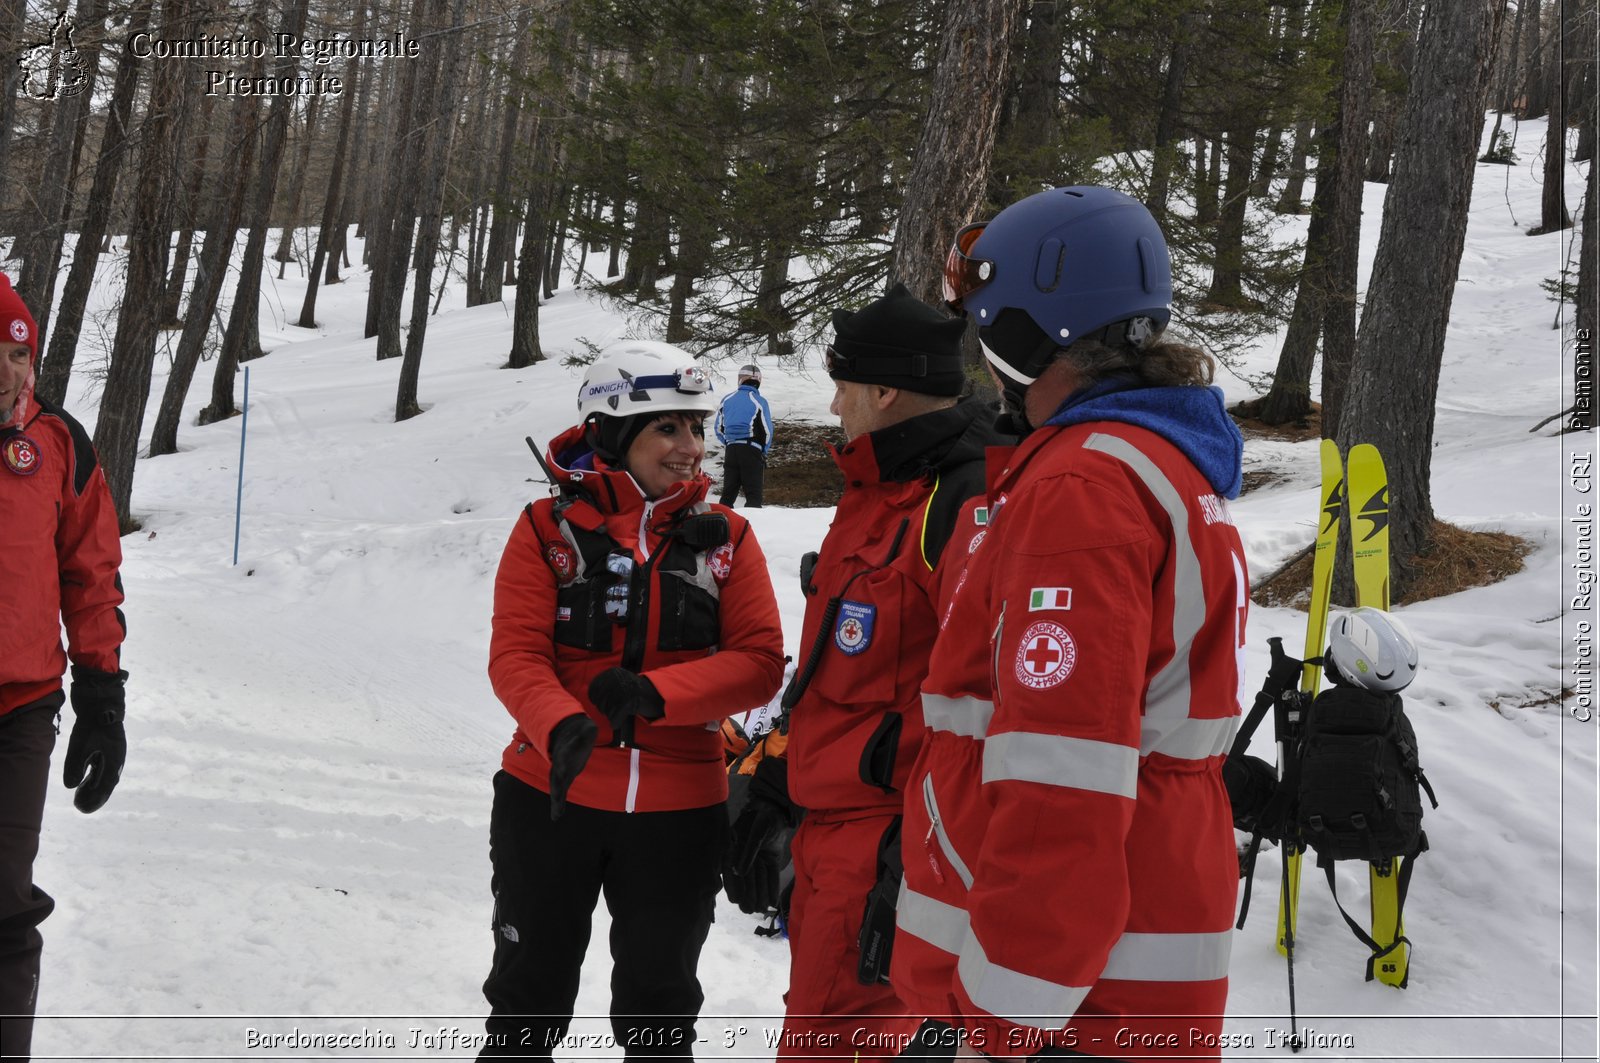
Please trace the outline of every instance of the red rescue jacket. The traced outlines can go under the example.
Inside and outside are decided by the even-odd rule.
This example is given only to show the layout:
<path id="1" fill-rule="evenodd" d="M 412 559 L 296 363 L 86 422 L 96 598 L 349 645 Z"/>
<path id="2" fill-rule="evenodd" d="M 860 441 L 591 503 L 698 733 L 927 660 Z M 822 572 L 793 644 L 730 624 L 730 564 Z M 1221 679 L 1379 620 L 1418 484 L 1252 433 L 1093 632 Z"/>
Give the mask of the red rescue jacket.
<path id="1" fill-rule="evenodd" d="M 115 508 L 88 434 L 68 413 L 34 398 L 31 374 L 7 422 L 0 426 L 0 648 L 0 716 L 60 690 L 68 662 L 112 675 L 119 671 L 119 650 L 125 634 L 119 573 L 121 550 Z M 68 640 L 64 650 L 61 635 L 63 626 Z"/>
<path id="2" fill-rule="evenodd" d="M 710 479 L 681 482 L 655 501 L 646 500 L 629 474 L 596 464 L 575 427 L 552 442 L 548 461 L 564 488 L 562 495 L 527 505 L 510 536 L 496 576 L 489 673 L 493 688 L 518 725 L 501 761 L 506 771 L 547 792 L 549 734 L 560 719 L 585 712 L 600 724 L 600 743 L 570 788 L 570 802 L 611 811 L 658 811 L 705 807 L 725 800 L 727 785 L 719 723 L 726 716 L 765 703 L 776 692 L 783 670 L 781 626 L 763 552 L 744 517 L 704 501 Z M 619 748 L 605 720 L 586 697 L 589 684 L 601 671 L 624 664 L 626 656 L 649 679 L 665 701 L 665 715 L 657 721 L 636 721 L 635 745 Z M 632 556 L 637 580 L 649 579 L 637 598 L 644 616 L 626 627 L 612 622 L 603 609 L 605 590 L 615 582 L 606 571 L 605 554 L 616 549 Z M 727 516 L 729 542 L 697 551 L 674 535 L 685 519 L 711 510 Z"/>
<path id="3" fill-rule="evenodd" d="M 1050 1042 L 1095 1056 L 1217 1056 L 1238 880 L 1229 804 L 1220 769 L 1236 722 L 1247 587 L 1242 547 L 1222 496 L 1229 476 L 1205 476 L 1177 445 L 1146 427 L 1098 421 L 1037 430 L 1012 454 L 991 451 L 990 519 L 936 643 L 922 701 L 929 736 L 913 773 L 903 829 L 905 870 L 891 978 L 911 1007 L 967 1028 L 979 1050 L 998 1056 L 1029 1056 Z"/>
<path id="4" fill-rule="evenodd" d="M 992 413 L 979 402 L 917 416 L 853 441 L 833 454 L 847 484 L 811 575 L 800 644 L 803 660 L 819 644 L 822 651 L 805 692 L 790 712 L 789 783 L 792 800 L 812 812 L 899 812 L 904 786 L 922 739 L 920 690 L 938 627 L 938 581 L 947 567 L 939 565 L 941 555 L 963 560 L 977 527 L 969 501 L 982 495 L 984 447 L 1006 441 L 992 429 Z M 827 631 L 821 630 L 830 599 L 841 599 Z"/>

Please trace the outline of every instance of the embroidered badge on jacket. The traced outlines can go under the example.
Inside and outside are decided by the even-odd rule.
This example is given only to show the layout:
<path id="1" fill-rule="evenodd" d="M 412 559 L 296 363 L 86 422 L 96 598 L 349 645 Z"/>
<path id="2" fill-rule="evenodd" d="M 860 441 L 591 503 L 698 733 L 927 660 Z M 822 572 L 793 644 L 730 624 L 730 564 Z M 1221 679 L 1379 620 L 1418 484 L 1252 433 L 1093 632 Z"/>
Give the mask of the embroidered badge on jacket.
<path id="1" fill-rule="evenodd" d="M 720 584 L 726 581 L 731 572 L 731 561 L 733 554 L 733 545 L 730 541 L 719 546 L 708 556 L 707 564 L 715 580 Z"/>
<path id="2" fill-rule="evenodd" d="M 866 650 L 871 643 L 876 615 L 876 606 L 846 600 L 842 602 L 834 634 L 834 640 L 837 647 L 847 655 L 856 655 Z"/>
<path id="3" fill-rule="evenodd" d="M 575 555 L 571 548 L 564 543 L 553 542 L 546 545 L 545 552 L 545 559 L 562 583 L 570 582 L 576 571 L 576 560 Z"/>
<path id="4" fill-rule="evenodd" d="M 1015 675 L 1018 682 L 1032 689 L 1045 689 L 1053 687 L 1066 680 L 1075 668 L 1077 653 L 1075 642 L 1066 628 L 1052 621 L 1037 621 L 1027 628 L 1018 647 L 1015 664 Z"/>
<path id="5" fill-rule="evenodd" d="M 18 434 L 8 438 L 0 449 L 0 457 L 11 472 L 23 476 L 30 476 L 37 472 L 40 464 L 40 453 L 35 443 L 25 435 Z"/>

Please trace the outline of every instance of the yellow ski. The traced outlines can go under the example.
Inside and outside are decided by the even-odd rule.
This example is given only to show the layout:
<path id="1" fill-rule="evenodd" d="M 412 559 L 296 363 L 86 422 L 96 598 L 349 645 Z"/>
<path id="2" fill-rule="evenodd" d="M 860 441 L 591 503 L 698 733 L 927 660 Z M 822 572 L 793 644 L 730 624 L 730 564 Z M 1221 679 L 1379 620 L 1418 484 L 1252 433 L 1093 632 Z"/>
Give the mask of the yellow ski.
<path id="1" fill-rule="evenodd" d="M 1320 657 L 1324 650 L 1333 570 L 1346 496 L 1344 469 L 1337 443 L 1330 439 L 1323 439 L 1320 450 L 1321 485 L 1320 516 L 1313 558 L 1313 574 L 1308 613 L 1304 658 L 1309 662 Z M 1276 944 L 1280 954 L 1288 954 L 1286 931 L 1295 927 L 1303 850 L 1286 840 L 1287 882 L 1281 889 Z M 1279 743 L 1278 756 L 1280 778 L 1298 740 L 1301 721 L 1297 712 L 1290 715 L 1278 732 Z M 1317 694 L 1323 672 L 1319 664 L 1307 663 L 1302 671 L 1301 688 L 1307 695 L 1306 704 Z"/>
<path id="2" fill-rule="evenodd" d="M 1358 605 L 1388 611 L 1390 603 L 1389 508 L 1388 481 L 1383 459 L 1375 446 L 1361 443 L 1351 449 L 1348 465 L 1348 492 L 1350 504 L 1354 575 Z M 1399 857 L 1370 865 L 1369 880 L 1371 895 L 1369 932 L 1373 940 L 1386 948 L 1405 934 L 1399 915 L 1398 884 L 1403 858 Z M 1409 973 L 1409 948 L 1403 941 L 1374 964 L 1374 975 L 1382 983 L 1404 989 Z"/>

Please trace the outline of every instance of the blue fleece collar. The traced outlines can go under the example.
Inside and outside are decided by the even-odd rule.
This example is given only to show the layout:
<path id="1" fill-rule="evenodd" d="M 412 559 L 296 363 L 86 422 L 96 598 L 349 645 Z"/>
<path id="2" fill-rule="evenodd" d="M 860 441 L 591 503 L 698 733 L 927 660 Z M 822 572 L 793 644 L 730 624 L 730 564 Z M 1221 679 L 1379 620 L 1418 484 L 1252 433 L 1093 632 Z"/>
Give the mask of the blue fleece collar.
<path id="1" fill-rule="evenodd" d="M 1125 378 L 1113 378 L 1072 394 L 1044 424 L 1063 427 L 1094 421 L 1111 421 L 1131 424 L 1155 432 L 1181 450 L 1219 493 L 1228 499 L 1237 498 L 1242 486 L 1242 434 L 1226 411 L 1222 390 L 1214 386 L 1142 387 Z"/>

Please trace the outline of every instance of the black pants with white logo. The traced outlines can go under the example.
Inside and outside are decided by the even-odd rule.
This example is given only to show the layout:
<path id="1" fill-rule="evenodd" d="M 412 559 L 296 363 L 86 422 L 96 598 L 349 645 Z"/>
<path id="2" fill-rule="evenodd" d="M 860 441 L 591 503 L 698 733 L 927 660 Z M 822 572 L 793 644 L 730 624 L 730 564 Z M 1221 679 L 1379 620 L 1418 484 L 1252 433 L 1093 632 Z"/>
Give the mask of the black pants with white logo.
<path id="1" fill-rule="evenodd" d="M 725 446 L 723 461 L 723 486 L 718 502 L 731 508 L 742 487 L 745 495 L 747 508 L 761 508 L 762 504 L 766 456 L 758 446 L 742 443 L 736 443 Z"/>
<path id="2" fill-rule="evenodd" d="M 502 771 L 496 774 L 490 834 L 495 902 L 493 966 L 483 989 L 491 1008 L 483 1057 L 518 1056 L 547 1059 L 567 1034 L 579 985 L 579 971 L 589 943 L 592 913 L 602 894 L 611 915 L 611 1024 L 616 1046 L 630 1059 L 693 1056 L 696 1018 L 704 998 L 696 973 L 699 955 L 712 921 L 727 830 L 724 805 L 670 812 L 625 813 L 597 810 L 568 803 L 562 819 L 551 822 L 547 794 Z M 584 1032 L 585 1043 L 600 1035 Z"/>
<path id="3" fill-rule="evenodd" d="M 0 1021 L 0 1057 L 25 1059 L 29 1058 L 43 940 L 37 928 L 54 908 L 53 900 L 32 882 L 33 864 L 38 851 L 51 757 L 56 735 L 56 711 L 64 701 L 59 693 L 0 717 L 0 1015 L 17 1016 Z"/>

